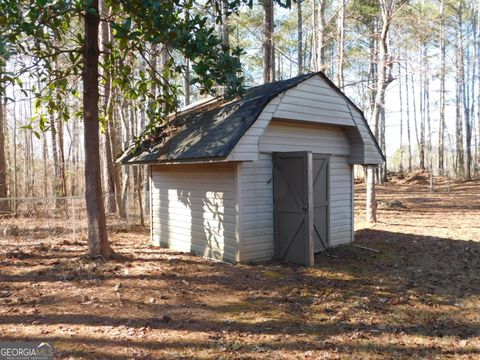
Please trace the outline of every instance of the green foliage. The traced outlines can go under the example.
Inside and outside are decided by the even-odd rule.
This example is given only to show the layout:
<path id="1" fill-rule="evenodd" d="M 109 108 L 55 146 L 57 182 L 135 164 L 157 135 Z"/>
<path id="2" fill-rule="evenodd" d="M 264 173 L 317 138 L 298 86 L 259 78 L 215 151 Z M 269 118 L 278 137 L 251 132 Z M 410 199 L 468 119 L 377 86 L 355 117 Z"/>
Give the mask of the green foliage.
<path id="1" fill-rule="evenodd" d="M 380 2 L 377 0 L 356 0 L 349 3 L 347 9 L 354 14 L 356 19 L 366 25 L 370 24 L 375 21 L 375 19 L 379 16 L 380 12 Z"/>

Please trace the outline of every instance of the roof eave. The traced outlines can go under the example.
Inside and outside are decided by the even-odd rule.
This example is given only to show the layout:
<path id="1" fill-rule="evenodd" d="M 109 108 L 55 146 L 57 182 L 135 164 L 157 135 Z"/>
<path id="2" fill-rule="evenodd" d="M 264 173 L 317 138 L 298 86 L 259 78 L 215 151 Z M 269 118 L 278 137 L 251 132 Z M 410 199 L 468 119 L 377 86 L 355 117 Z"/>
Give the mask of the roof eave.
<path id="1" fill-rule="evenodd" d="M 172 160 L 165 160 L 143 161 L 142 160 L 136 161 L 120 161 L 119 163 L 122 165 L 164 165 L 187 164 L 192 164 L 213 163 L 217 163 L 232 162 L 226 158 L 228 157 L 223 157 L 200 158 L 191 158 Z"/>

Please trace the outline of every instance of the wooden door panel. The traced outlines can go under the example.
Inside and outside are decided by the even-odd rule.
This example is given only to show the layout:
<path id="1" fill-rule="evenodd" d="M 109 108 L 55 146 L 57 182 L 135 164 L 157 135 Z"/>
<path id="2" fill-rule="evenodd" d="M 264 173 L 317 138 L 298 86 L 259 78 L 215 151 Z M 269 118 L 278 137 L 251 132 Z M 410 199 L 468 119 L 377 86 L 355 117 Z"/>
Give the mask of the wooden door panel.
<path id="1" fill-rule="evenodd" d="M 309 180 L 309 154 L 306 152 L 296 152 L 292 153 L 277 153 L 273 154 L 273 174 L 275 241 L 275 258 L 285 260 L 294 263 L 306 265 L 313 265 L 313 257 L 311 240 L 311 211 L 309 191 L 311 184 Z"/>
<path id="2" fill-rule="evenodd" d="M 320 155 L 314 154 L 312 162 L 313 184 L 313 202 L 314 206 L 313 213 L 314 243 L 314 248 L 316 253 L 322 251 L 329 246 L 328 232 L 329 212 L 329 158 Z"/>

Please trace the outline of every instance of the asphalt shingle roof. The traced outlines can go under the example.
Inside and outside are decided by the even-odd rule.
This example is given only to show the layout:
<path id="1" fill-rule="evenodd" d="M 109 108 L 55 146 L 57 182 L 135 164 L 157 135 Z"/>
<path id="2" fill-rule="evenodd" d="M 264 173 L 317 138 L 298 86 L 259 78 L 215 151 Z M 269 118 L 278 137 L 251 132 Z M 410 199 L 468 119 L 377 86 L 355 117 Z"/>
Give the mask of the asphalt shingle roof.
<path id="1" fill-rule="evenodd" d="M 226 158 L 237 143 L 256 120 L 266 105 L 276 96 L 318 73 L 310 73 L 285 80 L 250 88 L 240 97 L 228 102 L 220 100 L 212 103 L 203 104 L 179 113 L 171 120 L 169 125 L 157 129 L 157 135 L 154 140 L 145 140 L 139 148 L 129 147 L 120 158 L 119 162 L 126 164 L 137 163 L 144 163 L 209 160 Z"/>

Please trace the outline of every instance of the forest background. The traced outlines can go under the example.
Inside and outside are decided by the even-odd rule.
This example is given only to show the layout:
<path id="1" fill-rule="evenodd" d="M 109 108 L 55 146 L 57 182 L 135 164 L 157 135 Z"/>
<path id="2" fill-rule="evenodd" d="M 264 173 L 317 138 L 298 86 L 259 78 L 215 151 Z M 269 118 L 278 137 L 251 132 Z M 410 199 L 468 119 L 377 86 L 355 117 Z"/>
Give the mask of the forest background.
<path id="1" fill-rule="evenodd" d="M 479 3 L 473 0 L 307 0 L 291 3 L 289 8 L 268 0 L 250 5 L 241 3 L 234 8 L 227 1 L 190 3 L 183 16 L 197 17 L 216 30 L 215 34 L 239 62 L 238 80 L 249 86 L 288 78 L 311 71 L 322 71 L 363 110 L 387 158 L 381 178 L 386 179 L 387 171 L 400 172 L 423 168 L 437 175 L 448 175 L 467 180 L 477 177 L 480 171 L 480 31 Z M 59 51 L 53 63 L 43 60 L 48 71 L 39 71 L 37 59 L 17 51 L 3 57 L 0 110 L 0 198 L 77 196 L 84 193 L 85 152 L 82 145 L 82 84 L 79 72 L 71 71 L 71 64 L 80 61 L 73 52 L 82 42 L 73 36 L 62 36 L 57 43 Z M 128 56 L 117 56 L 123 47 L 121 33 L 135 27 L 135 20 L 117 13 L 115 7 L 100 2 L 100 57 L 111 57 L 100 70 L 100 148 L 103 189 L 111 196 L 106 205 L 109 212 L 125 213 L 124 193 L 144 194 L 149 189 L 146 167 L 122 167 L 114 161 L 148 125 L 155 127 L 164 114 L 201 100 L 215 92 L 224 91 L 210 78 L 207 92 L 197 81 L 207 72 L 167 44 L 153 43 L 128 51 Z M 152 102 L 168 92 L 167 103 Z M 6 43 L 0 49 L 5 55 L 8 51 Z M 51 78 L 54 72 L 63 75 L 59 78 Z M 55 33 L 48 40 L 55 44 Z"/>

